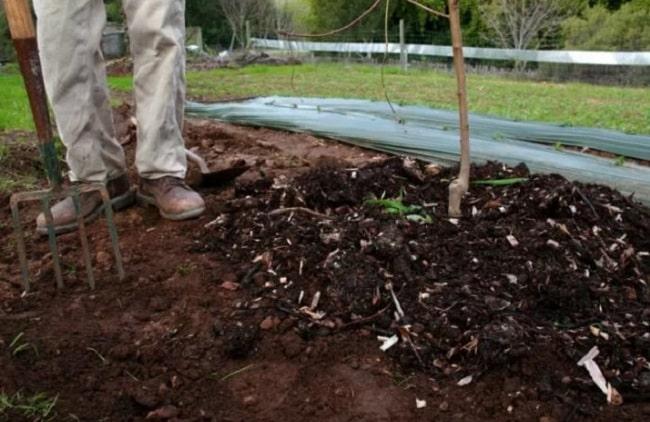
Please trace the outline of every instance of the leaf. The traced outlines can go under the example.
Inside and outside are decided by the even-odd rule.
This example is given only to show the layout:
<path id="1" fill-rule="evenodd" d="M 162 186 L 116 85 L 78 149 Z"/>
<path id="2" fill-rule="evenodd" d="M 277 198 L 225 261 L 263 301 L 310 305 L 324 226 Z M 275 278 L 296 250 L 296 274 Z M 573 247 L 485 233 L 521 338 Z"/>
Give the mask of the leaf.
<path id="1" fill-rule="evenodd" d="M 495 187 L 509 186 L 521 183 L 527 182 L 529 178 L 510 178 L 506 179 L 497 179 L 485 180 L 475 181 L 471 183 L 476 185 L 497 186 Z"/>
<path id="2" fill-rule="evenodd" d="M 377 200 L 368 200 L 364 203 L 367 205 L 383 207 L 387 212 L 396 213 L 406 213 L 410 212 L 410 207 L 405 205 L 401 200 L 397 199 L 379 199 Z"/>
<path id="3" fill-rule="evenodd" d="M 405 216 L 408 221 L 420 223 L 431 224 L 433 223 L 433 220 L 431 216 L 427 215 L 413 214 L 412 214 Z"/>

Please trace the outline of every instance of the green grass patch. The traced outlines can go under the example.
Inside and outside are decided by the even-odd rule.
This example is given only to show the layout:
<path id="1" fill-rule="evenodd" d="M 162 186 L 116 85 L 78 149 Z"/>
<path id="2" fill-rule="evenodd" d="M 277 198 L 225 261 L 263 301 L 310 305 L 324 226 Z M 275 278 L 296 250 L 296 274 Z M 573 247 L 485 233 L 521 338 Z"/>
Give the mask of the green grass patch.
<path id="1" fill-rule="evenodd" d="M 17 165 L 14 161 L 14 157 L 20 156 L 24 157 L 25 152 L 19 146 L 26 145 L 30 140 L 28 134 L 24 132 L 10 132 L 4 133 L 0 130 L 0 194 L 9 194 L 17 191 L 34 189 L 37 186 L 39 173 L 34 167 Z M 38 154 L 35 150 L 34 154 Z"/>
<path id="2" fill-rule="evenodd" d="M 0 108 L 0 132 L 8 130 L 26 130 L 33 131 L 34 127 L 30 110 L 22 78 L 16 74 L 8 74 L 0 73 Z"/>
<path id="3" fill-rule="evenodd" d="M 552 83 L 515 80 L 500 76 L 475 75 L 469 74 L 468 79 L 469 103 L 471 111 L 510 119 L 558 123 L 574 126 L 597 127 L 617 130 L 630 133 L 650 134 L 650 90 L 645 88 L 610 87 L 578 83 Z M 240 69 L 216 69 L 207 72 L 188 72 L 188 91 L 190 96 L 215 99 L 271 95 L 355 98 L 362 98 L 383 101 L 384 96 L 381 84 L 380 68 L 376 66 L 352 64 L 309 64 L 298 66 L 253 66 Z M 385 73 L 387 90 L 392 100 L 397 104 L 417 104 L 446 109 L 456 109 L 457 104 L 455 77 L 450 73 L 435 70 L 415 69 L 403 74 L 395 67 L 387 67 Z"/>
<path id="4" fill-rule="evenodd" d="M 22 175 L 11 177 L 0 174 L 0 194 L 6 194 L 13 193 L 18 191 L 35 189 L 38 184 L 37 176 L 33 175 Z"/>
<path id="5" fill-rule="evenodd" d="M 500 76 L 468 75 L 470 111 L 518 120 L 550 122 L 576 126 L 608 128 L 629 133 L 650 134 L 650 90 L 645 88 L 610 87 L 578 83 L 555 83 L 523 81 Z M 187 75 L 189 97 L 214 100 L 242 97 L 276 95 L 353 98 L 384 100 L 379 66 L 327 63 L 296 66 L 252 66 L 240 69 L 217 69 L 209 71 L 190 71 Z M 456 109 L 457 103 L 455 79 L 451 73 L 436 70 L 414 69 L 405 74 L 396 67 L 387 67 L 385 72 L 387 91 L 395 104 L 417 104 L 446 109 Z M 21 129 L 34 130 L 21 78 L 12 68 L 0 74 L 0 131 Z M 132 91 L 132 78 L 127 76 L 109 77 L 109 85 L 115 92 L 128 93 Z"/>
<path id="6" fill-rule="evenodd" d="M 58 400 L 58 396 L 51 398 L 45 394 L 41 393 L 30 396 L 26 396 L 19 392 L 11 396 L 4 393 L 0 393 L 0 419 L 4 417 L 18 416 L 22 416 L 28 420 L 41 421 L 45 421 L 52 420 L 55 416 L 54 409 Z"/>

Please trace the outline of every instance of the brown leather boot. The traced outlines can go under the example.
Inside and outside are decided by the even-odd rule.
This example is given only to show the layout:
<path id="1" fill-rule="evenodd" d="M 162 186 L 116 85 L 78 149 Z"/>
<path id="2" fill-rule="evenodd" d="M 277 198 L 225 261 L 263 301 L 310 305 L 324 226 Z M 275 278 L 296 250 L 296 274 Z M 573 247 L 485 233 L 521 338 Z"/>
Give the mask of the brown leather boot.
<path id="1" fill-rule="evenodd" d="M 61 234 L 74 231 L 78 228 L 78 224 L 73 199 L 69 197 L 55 204 L 51 209 L 53 220 L 54 229 L 56 234 Z M 112 180 L 108 181 L 106 185 L 114 211 L 120 211 L 132 205 L 135 199 L 134 191 L 131 190 L 130 183 L 127 175 L 122 175 Z M 96 219 L 104 210 L 100 192 L 94 191 L 80 194 L 80 210 L 85 222 L 89 223 Z M 42 212 L 37 218 L 37 233 L 44 235 L 48 234 L 47 226 L 44 214 Z"/>
<path id="2" fill-rule="evenodd" d="M 186 185 L 182 179 L 174 177 L 169 176 L 158 179 L 141 179 L 140 186 L 137 195 L 138 200 L 143 203 L 157 207 L 162 217 L 167 219 L 177 221 L 196 218 L 203 214 L 205 210 L 205 203 L 201 196 Z"/>

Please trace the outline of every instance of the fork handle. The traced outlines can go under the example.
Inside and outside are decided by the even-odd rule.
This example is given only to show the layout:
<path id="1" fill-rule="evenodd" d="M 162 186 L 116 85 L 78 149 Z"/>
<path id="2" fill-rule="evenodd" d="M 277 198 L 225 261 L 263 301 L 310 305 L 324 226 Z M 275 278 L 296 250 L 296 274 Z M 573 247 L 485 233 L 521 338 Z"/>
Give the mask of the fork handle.
<path id="1" fill-rule="evenodd" d="M 28 96 L 39 143 L 39 148 L 48 180 L 52 187 L 58 187 L 61 183 L 61 173 L 52 134 L 52 126 L 50 118 L 46 93 L 38 51 L 35 28 L 28 0 L 4 0 L 5 12 Z"/>

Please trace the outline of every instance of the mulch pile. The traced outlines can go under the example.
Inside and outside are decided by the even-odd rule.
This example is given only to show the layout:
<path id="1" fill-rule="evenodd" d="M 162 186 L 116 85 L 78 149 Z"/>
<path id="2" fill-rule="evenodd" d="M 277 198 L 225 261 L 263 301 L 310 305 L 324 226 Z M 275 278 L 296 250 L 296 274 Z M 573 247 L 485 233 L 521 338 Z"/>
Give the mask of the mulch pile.
<path id="1" fill-rule="evenodd" d="M 385 339 L 397 336 L 398 343 L 386 351 L 406 368 L 424 371 L 436 379 L 449 378 L 466 385 L 504 367 L 538 386 L 543 399 L 569 397 L 588 415 L 605 401 L 585 370 L 575 364 L 596 345 L 601 353 L 596 359 L 606 378 L 627 402 L 646 401 L 650 395 L 650 289 L 647 284 L 650 267 L 650 210 L 606 187 L 572 183 L 560 176 L 530 175 L 523 165 L 513 169 L 494 163 L 472 169 L 473 180 L 525 177 L 526 182 L 503 186 L 474 185 L 465 201 L 465 217 L 451 221 L 446 215 L 448 186 L 453 170 L 428 171 L 423 165 L 394 158 L 359 169 L 329 167 L 316 169 L 293 180 L 263 180 L 238 186 L 236 199 L 223 207 L 223 214 L 207 225 L 195 252 L 209 252 L 239 268 L 238 283 L 248 296 L 241 309 L 255 309 L 270 303 L 279 317 L 300 317 L 299 330 L 304 339 L 359 328 Z M 373 198 L 391 199 L 409 209 L 402 214 L 389 212 L 385 202 L 367 201 Z"/>

